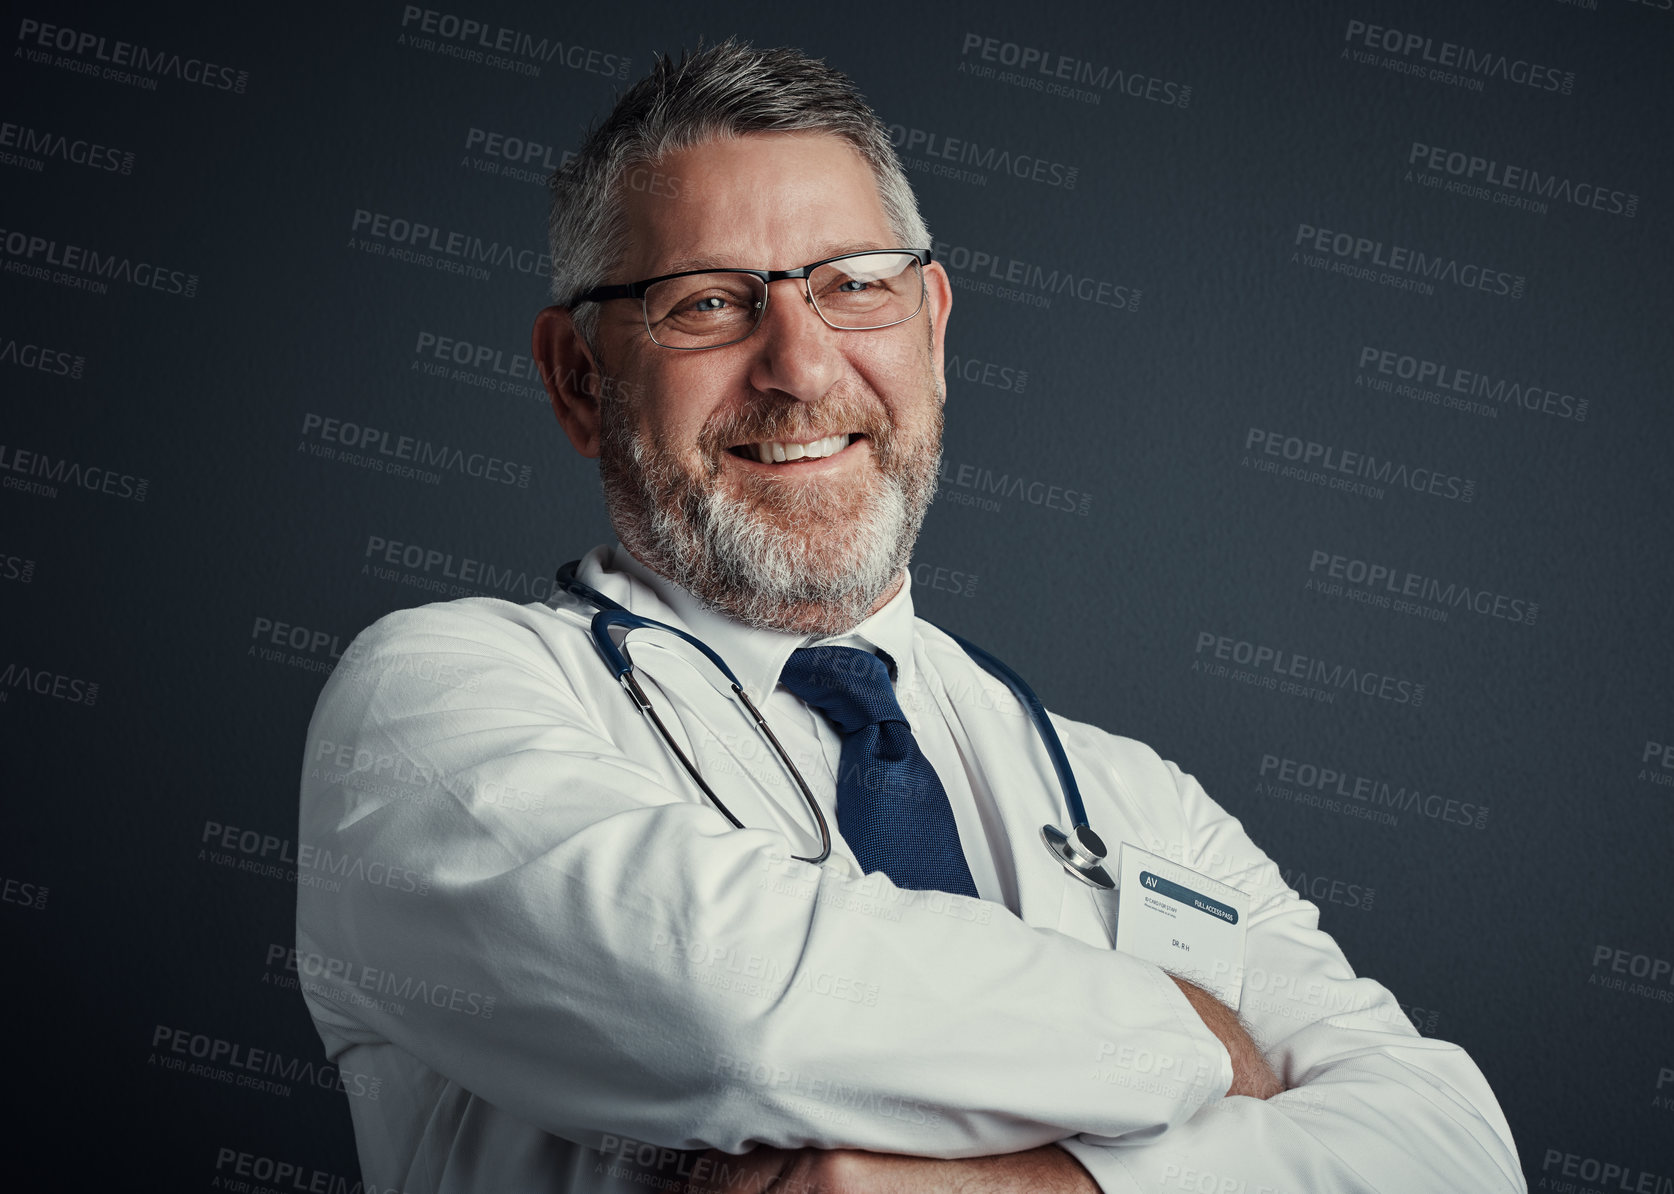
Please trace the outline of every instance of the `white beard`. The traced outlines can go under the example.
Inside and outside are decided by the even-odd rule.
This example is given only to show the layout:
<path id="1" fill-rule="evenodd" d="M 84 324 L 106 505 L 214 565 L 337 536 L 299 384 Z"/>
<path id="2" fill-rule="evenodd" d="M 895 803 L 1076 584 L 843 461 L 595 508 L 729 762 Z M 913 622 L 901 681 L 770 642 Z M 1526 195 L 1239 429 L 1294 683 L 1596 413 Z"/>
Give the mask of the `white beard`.
<path id="1" fill-rule="evenodd" d="M 874 412 L 862 423 L 871 437 L 878 472 L 856 503 L 845 484 L 840 503 L 827 487 L 802 481 L 761 488 L 758 498 L 736 496 L 722 489 L 718 443 L 737 433 L 721 431 L 708 447 L 707 476 L 692 476 L 631 423 L 631 416 L 619 401 L 602 400 L 601 472 L 612 524 L 625 546 L 649 567 L 715 609 L 753 627 L 825 635 L 842 634 L 864 619 L 897 581 L 910 556 L 937 483 L 940 455 L 940 390 L 936 387 L 935 417 L 924 443 L 903 446 L 891 426 Z M 785 437 L 742 434 L 731 442 Z M 857 426 L 853 418 L 824 424 Z"/>

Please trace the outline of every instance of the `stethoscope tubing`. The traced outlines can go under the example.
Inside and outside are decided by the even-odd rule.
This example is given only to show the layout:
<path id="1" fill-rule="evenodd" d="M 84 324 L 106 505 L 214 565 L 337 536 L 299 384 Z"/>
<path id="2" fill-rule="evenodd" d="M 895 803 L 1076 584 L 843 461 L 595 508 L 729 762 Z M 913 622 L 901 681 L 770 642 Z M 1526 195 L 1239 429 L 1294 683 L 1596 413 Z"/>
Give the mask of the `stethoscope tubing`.
<path id="1" fill-rule="evenodd" d="M 1005 684 L 1026 709 L 1052 762 L 1073 827 L 1087 827 L 1087 818 L 1077 782 L 1065 751 L 1044 706 L 1032 689 L 1019 675 L 996 657 L 957 634 L 936 626 L 990 674 Z"/>
<path id="2" fill-rule="evenodd" d="M 733 692 L 785 766 L 817 821 L 822 847 L 817 857 L 793 856 L 819 866 L 831 855 L 831 835 L 826 817 L 794 762 L 725 661 L 709 646 L 685 631 L 634 613 L 577 579 L 578 560 L 561 565 L 555 576 L 555 586 L 597 607 L 590 625 L 593 640 L 610 671 L 653 725 L 701 791 L 736 829 L 745 824 L 726 807 L 676 741 L 636 679 L 631 659 L 610 633 L 616 627 L 626 632 L 640 627 L 672 634 L 703 654 L 727 680 Z M 1073 770 L 1047 712 L 1032 688 L 1006 664 L 961 636 L 937 626 L 980 666 L 1006 686 L 1025 708 L 1052 763 L 1072 825 L 1068 835 L 1048 824 L 1042 828 L 1044 843 L 1070 874 L 1093 886 L 1107 889 L 1113 884 L 1100 864 L 1105 852 L 1102 840 L 1091 830 Z"/>
<path id="3" fill-rule="evenodd" d="M 733 693 L 774 750 L 801 793 L 817 824 L 822 849 L 815 856 L 792 856 L 798 860 L 820 865 L 830 857 L 832 838 L 825 814 L 790 756 L 725 661 L 705 643 L 685 631 L 634 613 L 574 577 L 578 562 L 571 561 L 560 568 L 554 580 L 562 589 L 599 607 L 590 624 L 592 637 L 608 668 L 653 725 L 694 783 L 735 828 L 746 828 L 743 822 L 727 808 L 674 738 L 638 682 L 630 659 L 609 633 L 612 627 L 654 629 L 674 635 L 707 657 L 728 681 Z"/>

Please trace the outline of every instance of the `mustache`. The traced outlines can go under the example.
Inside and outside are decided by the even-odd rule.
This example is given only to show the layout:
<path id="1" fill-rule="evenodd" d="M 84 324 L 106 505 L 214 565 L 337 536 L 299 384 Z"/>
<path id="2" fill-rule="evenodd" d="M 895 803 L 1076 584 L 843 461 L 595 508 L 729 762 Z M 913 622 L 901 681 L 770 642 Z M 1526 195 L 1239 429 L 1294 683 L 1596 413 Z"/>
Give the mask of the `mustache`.
<path id="1" fill-rule="evenodd" d="M 699 433 L 698 446 L 707 458 L 715 460 L 728 449 L 742 444 L 768 441 L 803 442 L 842 432 L 865 434 L 881 453 L 893 440 L 893 424 L 882 404 L 855 396 L 839 395 L 808 403 L 789 398 L 768 399 L 714 414 Z"/>

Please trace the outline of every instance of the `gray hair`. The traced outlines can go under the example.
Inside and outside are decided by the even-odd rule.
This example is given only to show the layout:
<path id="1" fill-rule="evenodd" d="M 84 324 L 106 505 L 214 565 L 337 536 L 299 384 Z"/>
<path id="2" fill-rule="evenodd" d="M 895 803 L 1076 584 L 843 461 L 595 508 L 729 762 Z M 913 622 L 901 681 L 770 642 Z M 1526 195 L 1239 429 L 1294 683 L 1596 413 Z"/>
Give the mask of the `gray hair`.
<path id="1" fill-rule="evenodd" d="M 627 232 L 618 193 L 629 171 L 709 141 L 760 132 L 819 131 L 839 136 L 853 146 L 872 168 L 885 216 L 902 247 L 929 248 L 931 239 L 885 127 L 849 77 L 791 48 L 759 49 L 731 38 L 714 46 L 685 54 L 679 63 L 660 55 L 649 74 L 624 93 L 604 122 L 592 131 L 578 154 L 552 176 L 549 236 L 553 266 L 551 293 L 556 305 L 571 306 L 579 294 L 606 282 L 627 252 Z M 585 304 L 575 315 L 576 327 L 591 344 L 599 315 L 597 305 Z"/>

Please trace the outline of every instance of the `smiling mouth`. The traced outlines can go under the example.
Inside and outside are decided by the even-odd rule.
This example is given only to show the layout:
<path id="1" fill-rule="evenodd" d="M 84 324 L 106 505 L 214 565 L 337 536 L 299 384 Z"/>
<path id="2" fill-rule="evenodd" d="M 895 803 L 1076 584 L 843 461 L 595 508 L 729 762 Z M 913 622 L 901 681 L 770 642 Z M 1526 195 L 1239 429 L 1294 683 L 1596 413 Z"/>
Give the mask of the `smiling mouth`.
<path id="1" fill-rule="evenodd" d="M 728 449 L 730 453 L 741 458 L 764 464 L 786 463 L 819 460 L 834 455 L 864 436 L 857 433 L 840 433 L 803 442 L 771 441 L 752 442 L 736 445 Z"/>

